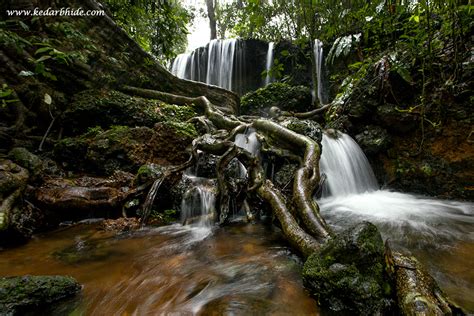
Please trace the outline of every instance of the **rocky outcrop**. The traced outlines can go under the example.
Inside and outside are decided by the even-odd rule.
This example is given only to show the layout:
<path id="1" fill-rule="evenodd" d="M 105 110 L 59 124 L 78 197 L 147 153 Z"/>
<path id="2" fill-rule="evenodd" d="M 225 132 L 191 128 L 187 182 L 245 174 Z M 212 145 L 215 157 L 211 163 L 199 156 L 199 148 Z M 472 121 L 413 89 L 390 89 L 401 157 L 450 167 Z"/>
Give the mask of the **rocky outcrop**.
<path id="1" fill-rule="evenodd" d="M 76 295 L 81 290 L 81 286 L 76 280 L 71 277 L 63 276 L 28 276 L 20 276 L 0 278 L 0 314 L 5 315 L 23 315 L 27 313 L 35 314 L 40 313 L 42 309 L 46 308 L 60 300 Z"/>

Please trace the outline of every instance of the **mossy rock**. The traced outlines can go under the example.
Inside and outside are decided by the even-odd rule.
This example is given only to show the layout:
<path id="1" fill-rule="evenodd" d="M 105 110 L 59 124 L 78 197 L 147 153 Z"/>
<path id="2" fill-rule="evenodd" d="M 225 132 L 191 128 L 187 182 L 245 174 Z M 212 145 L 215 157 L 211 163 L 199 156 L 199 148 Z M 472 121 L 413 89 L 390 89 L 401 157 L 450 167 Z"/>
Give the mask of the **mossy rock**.
<path id="1" fill-rule="evenodd" d="M 81 290 L 81 286 L 74 278 L 66 276 L 30 276 L 20 276 L 0 278 L 0 315 L 20 315 L 28 312 L 32 313 L 33 311 L 38 312 L 38 308 L 46 308 L 51 304 L 65 298 L 70 297 L 76 294 Z"/>
<path id="2" fill-rule="evenodd" d="M 253 92 L 248 93 L 243 96 L 241 100 L 241 114 L 264 116 L 273 105 L 285 111 L 300 112 L 305 112 L 312 109 L 312 100 L 311 91 L 308 87 L 302 86 L 292 86 L 288 84 L 276 82 L 278 83 L 272 83 Z"/>
<path id="3" fill-rule="evenodd" d="M 32 176 L 38 175 L 41 172 L 43 164 L 42 160 L 36 155 L 29 152 L 26 148 L 20 147 L 15 147 L 10 151 L 8 155 L 10 159 L 22 167 L 28 170 Z"/>
<path id="4" fill-rule="evenodd" d="M 113 126 L 107 130 L 96 128 L 91 129 L 86 133 L 78 137 L 66 138 L 59 142 L 54 149 L 55 156 L 64 166 L 74 170 L 80 170 L 93 171 L 103 175 L 111 175 L 117 170 L 122 170 L 127 172 L 136 173 L 141 166 L 148 163 L 156 163 L 166 165 L 183 163 L 189 158 L 185 150 L 197 135 L 193 124 L 168 121 L 155 124 L 154 128 L 144 127 Z"/>
<path id="5" fill-rule="evenodd" d="M 165 103 L 161 101 L 142 98 L 128 95 L 119 91 L 111 90 L 97 90 L 91 89 L 79 93 L 75 95 L 71 106 L 68 110 L 64 112 L 64 126 L 67 133 L 75 135 L 83 133 L 89 128 L 96 126 L 106 129 L 115 125 L 119 125 L 132 127 L 139 126 L 153 127 L 156 122 L 184 122 L 197 115 L 193 106 L 179 106 Z"/>
<path id="6" fill-rule="evenodd" d="M 374 225 L 368 222 L 363 222 L 352 227 L 333 238 L 318 251 L 310 256 L 305 263 L 303 269 L 303 279 L 305 284 L 318 299 L 322 305 L 336 312 L 347 312 L 362 315 L 371 315 L 380 313 L 383 309 L 390 290 L 390 284 L 385 280 L 384 271 L 384 246 L 380 233 Z"/>
<path id="7" fill-rule="evenodd" d="M 363 150 L 367 155 L 374 155 L 387 150 L 391 142 L 390 136 L 387 131 L 383 128 L 379 126 L 373 125 L 365 126 L 363 131 L 355 136 L 355 138 Z"/>
<path id="8" fill-rule="evenodd" d="M 280 123 L 285 127 L 297 133 L 308 137 L 320 144 L 322 139 L 322 129 L 320 125 L 316 122 L 312 120 L 306 119 L 302 120 L 294 118 L 290 118 Z"/>

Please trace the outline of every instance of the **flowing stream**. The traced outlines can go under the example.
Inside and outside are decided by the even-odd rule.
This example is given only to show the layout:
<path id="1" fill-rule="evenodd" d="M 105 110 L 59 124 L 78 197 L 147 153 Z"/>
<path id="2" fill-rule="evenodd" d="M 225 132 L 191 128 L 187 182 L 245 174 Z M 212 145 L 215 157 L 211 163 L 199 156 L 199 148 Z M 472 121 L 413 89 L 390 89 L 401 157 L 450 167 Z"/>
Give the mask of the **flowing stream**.
<path id="1" fill-rule="evenodd" d="M 71 275 L 84 285 L 83 294 L 44 314 L 67 315 L 72 312 L 76 315 L 159 315 L 163 314 L 184 315 L 192 314 L 207 315 L 231 314 L 236 315 L 319 315 L 316 303 L 304 290 L 300 277 L 301 262 L 289 249 L 281 234 L 268 227 L 258 224 L 235 224 L 217 229 L 206 226 L 183 226 L 178 224 L 159 228 L 150 228 L 118 235 L 99 230 L 94 225 L 80 225 L 39 236 L 24 246 L 0 252 L 0 275 L 48 274 L 60 274 Z"/>
<path id="2" fill-rule="evenodd" d="M 451 298 L 470 311 L 474 311 L 474 272 L 472 268 L 474 264 L 474 203 L 440 200 L 426 197 L 380 189 L 367 159 L 357 143 L 348 135 L 343 134 L 336 139 L 324 134 L 322 144 L 322 156 L 320 162 L 321 171 L 328 176 L 323 189 L 323 197 L 318 200 L 323 217 L 338 231 L 362 220 L 367 220 L 378 226 L 384 238 L 389 240 L 392 247 L 413 254 L 425 264 Z"/>

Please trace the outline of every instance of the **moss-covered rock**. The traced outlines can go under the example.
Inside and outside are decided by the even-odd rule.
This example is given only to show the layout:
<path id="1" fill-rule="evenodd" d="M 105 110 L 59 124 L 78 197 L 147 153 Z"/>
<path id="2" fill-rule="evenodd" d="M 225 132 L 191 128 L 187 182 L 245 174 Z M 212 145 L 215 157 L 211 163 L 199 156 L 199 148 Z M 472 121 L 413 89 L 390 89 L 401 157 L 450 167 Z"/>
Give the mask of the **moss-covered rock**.
<path id="1" fill-rule="evenodd" d="M 115 90 L 86 90 L 75 95 L 72 103 L 69 109 L 64 112 L 64 127 L 67 133 L 72 134 L 80 134 L 95 126 L 99 126 L 106 129 L 114 125 L 128 126 L 132 127 L 139 126 L 153 127 L 156 122 L 184 122 L 192 117 L 196 116 L 196 112 L 192 106 L 180 106 L 168 104 L 158 100 L 154 100 L 131 96 Z"/>
<path id="2" fill-rule="evenodd" d="M 365 127 L 363 131 L 355 136 L 355 138 L 365 153 L 369 155 L 377 154 L 384 151 L 388 149 L 391 141 L 390 137 L 387 131 L 383 128 L 379 126 L 374 125 L 370 125 Z"/>
<path id="3" fill-rule="evenodd" d="M 65 276 L 18 276 L 14 277 L 8 277 L 0 278 L 0 315 L 20 315 L 29 312 L 39 312 L 38 308 L 43 308 L 62 299 L 73 296 L 81 290 L 81 286 L 76 280 L 71 277 Z"/>
<path id="4" fill-rule="evenodd" d="M 42 170 L 43 163 L 41 159 L 36 155 L 30 152 L 25 148 L 20 147 L 16 147 L 11 150 L 8 155 L 10 159 L 22 167 L 28 170 L 30 174 L 34 176 L 39 174 Z"/>
<path id="5" fill-rule="evenodd" d="M 406 133 L 415 129 L 419 126 L 420 122 L 419 123 L 418 117 L 415 113 L 411 113 L 408 111 L 399 110 L 396 105 L 392 104 L 385 104 L 377 107 L 377 115 L 380 121 L 384 123 L 384 125 L 393 132 L 398 133 Z"/>
<path id="6" fill-rule="evenodd" d="M 360 315 L 371 315 L 379 313 L 383 310 L 385 301 L 390 291 L 390 286 L 384 277 L 384 246 L 380 233 L 374 225 L 368 222 L 364 222 L 350 228 L 333 238 L 318 251 L 310 256 L 304 264 L 303 273 L 303 280 L 313 295 L 317 296 L 321 304 L 334 311 L 354 313 Z"/>
<path id="7" fill-rule="evenodd" d="M 308 87 L 302 86 L 293 86 L 283 83 L 272 83 L 253 92 L 248 93 L 243 96 L 241 100 L 241 113 L 243 114 L 264 116 L 273 105 L 285 111 L 300 112 L 304 112 L 311 109 L 312 100 L 311 91 Z"/>
<path id="8" fill-rule="evenodd" d="M 155 124 L 154 128 L 144 127 L 113 126 L 105 131 L 100 128 L 96 128 L 78 137 L 66 138 L 59 142 L 54 149 L 55 156 L 67 169 L 92 171 L 111 176 L 116 170 L 121 170 L 134 173 L 143 165 L 147 163 L 156 163 L 164 165 L 178 164 L 187 160 L 188 156 L 185 151 L 186 147 L 190 145 L 197 133 L 193 125 L 189 123 L 168 121 Z"/>
<path id="9" fill-rule="evenodd" d="M 320 125 L 316 122 L 312 120 L 306 119 L 302 120 L 294 118 L 290 118 L 280 123 L 285 127 L 295 132 L 306 136 L 312 139 L 317 143 L 321 143 L 322 137 L 322 129 Z"/>

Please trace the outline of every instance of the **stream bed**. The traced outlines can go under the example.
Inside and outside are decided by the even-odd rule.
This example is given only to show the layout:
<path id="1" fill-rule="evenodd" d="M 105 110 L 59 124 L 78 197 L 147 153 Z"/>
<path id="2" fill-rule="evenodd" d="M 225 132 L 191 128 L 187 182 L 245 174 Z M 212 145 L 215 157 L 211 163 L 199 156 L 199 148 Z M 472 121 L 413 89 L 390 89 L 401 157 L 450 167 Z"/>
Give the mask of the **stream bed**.
<path id="1" fill-rule="evenodd" d="M 77 315 L 119 315 L 196 314 L 319 315 L 316 301 L 309 297 L 302 284 L 301 277 L 301 261 L 290 250 L 279 232 L 260 224 L 236 224 L 220 228 L 211 228 L 174 225 L 157 228 L 147 228 L 139 231 L 117 234 L 99 230 L 97 225 L 82 224 L 38 236 L 24 246 L 0 252 L 0 275 L 24 275 L 61 274 L 74 276 L 84 287 L 81 295 L 58 306 L 53 310 L 46 311 L 46 314 L 59 315 L 73 313 Z"/>

